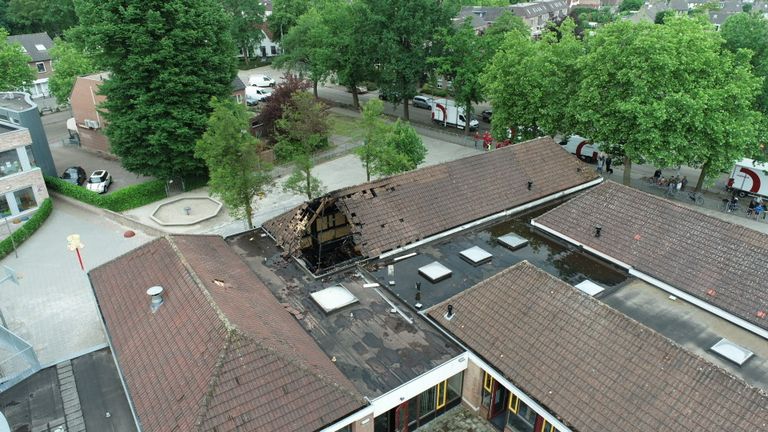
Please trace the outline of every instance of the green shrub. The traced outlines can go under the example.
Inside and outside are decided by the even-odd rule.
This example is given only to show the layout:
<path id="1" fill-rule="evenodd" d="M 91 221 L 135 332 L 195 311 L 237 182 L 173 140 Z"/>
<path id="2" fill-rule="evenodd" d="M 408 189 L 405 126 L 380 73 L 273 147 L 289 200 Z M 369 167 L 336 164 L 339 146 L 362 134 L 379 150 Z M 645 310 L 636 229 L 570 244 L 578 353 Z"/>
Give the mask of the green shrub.
<path id="1" fill-rule="evenodd" d="M 52 212 L 53 206 L 50 198 L 46 198 L 39 207 L 37 211 L 19 228 L 8 237 L 0 242 L 0 260 L 14 251 L 14 242 L 17 247 L 27 239 L 39 228 Z"/>
<path id="2" fill-rule="evenodd" d="M 46 176 L 45 180 L 49 189 L 91 205 L 118 212 L 138 207 L 158 201 L 166 197 L 165 185 L 163 181 L 158 180 L 154 180 L 139 184 L 129 186 L 106 195 L 101 195 L 95 192 L 90 191 L 83 187 L 72 184 L 56 177 Z"/>
<path id="3" fill-rule="evenodd" d="M 445 89 L 441 89 L 433 86 L 429 84 L 425 84 L 422 88 L 421 93 L 426 94 L 427 94 L 439 97 L 445 97 L 448 95 L 448 91 Z"/>

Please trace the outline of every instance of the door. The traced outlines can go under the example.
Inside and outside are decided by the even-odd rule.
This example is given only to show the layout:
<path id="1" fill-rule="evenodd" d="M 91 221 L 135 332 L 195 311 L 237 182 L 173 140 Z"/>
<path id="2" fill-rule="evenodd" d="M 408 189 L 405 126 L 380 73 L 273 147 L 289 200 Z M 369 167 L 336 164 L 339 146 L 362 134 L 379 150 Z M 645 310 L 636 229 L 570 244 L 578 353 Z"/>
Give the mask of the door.
<path id="1" fill-rule="evenodd" d="M 408 401 L 398 406 L 395 410 L 395 432 L 408 432 Z"/>
<path id="2" fill-rule="evenodd" d="M 499 382 L 494 381 L 494 385 L 491 403 L 489 413 L 489 419 L 490 419 L 501 413 L 505 412 L 508 393 L 506 389 L 498 383 Z"/>

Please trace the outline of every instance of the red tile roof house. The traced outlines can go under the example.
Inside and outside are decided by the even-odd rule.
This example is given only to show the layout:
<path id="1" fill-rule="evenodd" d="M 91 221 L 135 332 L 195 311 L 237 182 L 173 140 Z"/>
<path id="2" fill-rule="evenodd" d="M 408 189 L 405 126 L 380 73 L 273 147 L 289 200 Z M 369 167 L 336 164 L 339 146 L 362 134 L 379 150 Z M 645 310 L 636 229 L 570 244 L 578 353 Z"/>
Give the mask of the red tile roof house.
<path id="1" fill-rule="evenodd" d="M 321 272 L 358 260 L 389 256 L 426 243 L 432 240 L 562 198 L 570 194 L 599 184 L 602 180 L 591 167 L 575 158 L 547 136 L 493 151 L 338 190 L 302 205 L 265 223 L 263 227 L 287 253 L 301 258 L 313 272 Z"/>
<path id="2" fill-rule="evenodd" d="M 533 225 L 557 237 L 561 238 L 625 269 L 632 275 L 764 338 L 768 338 L 768 235 L 712 217 L 667 200 L 611 182 L 607 182 L 535 219 Z M 597 226 L 601 227 L 599 238 L 594 234 Z"/>
<path id="3" fill-rule="evenodd" d="M 507 430 L 532 430 L 536 432 L 591 431 L 653 432 L 668 430 L 711 432 L 768 430 L 768 397 L 764 391 L 754 387 L 688 351 L 651 329 L 526 262 L 522 262 L 429 309 L 428 315 L 472 351 L 465 377 L 464 402 L 501 421 Z"/>
<path id="4" fill-rule="evenodd" d="M 283 431 L 346 430 L 338 421 L 355 422 L 354 414 L 368 404 L 290 314 L 284 309 L 256 276 L 219 236 L 173 236 L 159 239 L 93 270 L 89 274 L 115 358 L 140 431 Z M 153 303 L 146 290 L 154 286 L 162 286 L 162 303 Z"/>

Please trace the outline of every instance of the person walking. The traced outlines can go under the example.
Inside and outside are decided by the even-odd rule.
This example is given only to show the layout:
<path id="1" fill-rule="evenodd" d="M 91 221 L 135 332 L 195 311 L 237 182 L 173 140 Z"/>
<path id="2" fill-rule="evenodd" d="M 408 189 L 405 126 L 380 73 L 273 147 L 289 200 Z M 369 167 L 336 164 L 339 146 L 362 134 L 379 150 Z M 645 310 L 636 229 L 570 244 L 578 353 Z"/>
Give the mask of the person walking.
<path id="1" fill-rule="evenodd" d="M 605 157 L 601 152 L 598 156 L 597 161 L 597 170 L 598 174 L 602 175 L 603 173 L 603 169 L 605 162 Z"/>
<path id="2" fill-rule="evenodd" d="M 610 155 L 607 155 L 605 159 L 605 169 L 608 174 L 613 174 L 612 163 L 612 159 Z"/>

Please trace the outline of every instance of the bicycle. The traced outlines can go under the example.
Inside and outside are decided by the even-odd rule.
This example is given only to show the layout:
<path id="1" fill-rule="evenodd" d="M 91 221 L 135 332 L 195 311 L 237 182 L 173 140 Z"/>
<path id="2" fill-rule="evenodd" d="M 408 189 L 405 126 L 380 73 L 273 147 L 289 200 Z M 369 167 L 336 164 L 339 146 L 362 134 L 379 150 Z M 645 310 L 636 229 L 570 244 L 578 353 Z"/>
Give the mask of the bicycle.
<path id="1" fill-rule="evenodd" d="M 704 202 L 703 194 L 699 192 L 688 192 L 688 198 L 692 201 L 698 206 L 703 206 Z"/>

